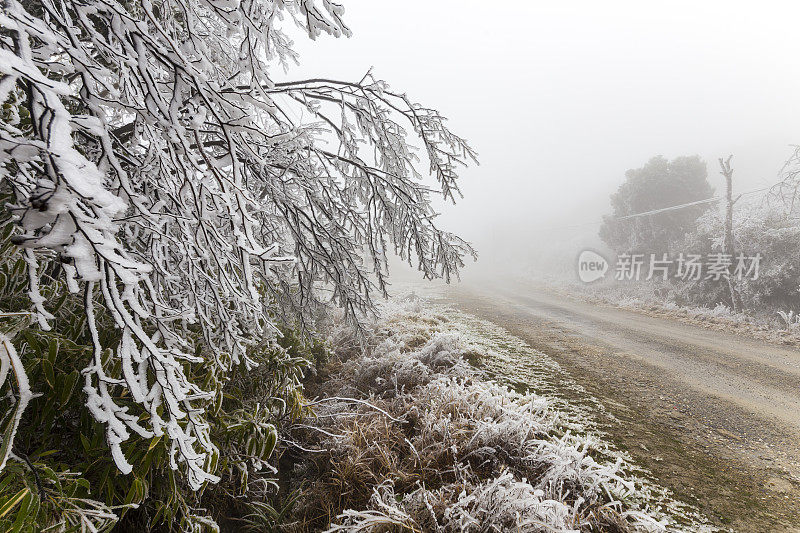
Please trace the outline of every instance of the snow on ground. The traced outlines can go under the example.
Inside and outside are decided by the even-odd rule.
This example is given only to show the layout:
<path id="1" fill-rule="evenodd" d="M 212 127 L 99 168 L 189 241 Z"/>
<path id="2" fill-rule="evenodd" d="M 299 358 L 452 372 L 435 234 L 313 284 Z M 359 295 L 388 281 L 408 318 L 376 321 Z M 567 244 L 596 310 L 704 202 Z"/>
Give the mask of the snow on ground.
<path id="1" fill-rule="evenodd" d="M 330 399 L 314 406 L 317 418 L 304 433 L 294 436 L 315 451 L 297 473 L 313 481 L 299 503 L 300 515 L 308 517 L 324 509 L 331 520 L 327 531 L 385 531 L 391 528 L 421 531 L 713 531 L 692 508 L 672 499 L 667 491 L 648 480 L 648 473 L 636 467 L 624 453 L 607 444 L 593 414 L 603 406 L 568 378 L 555 362 L 498 327 L 455 310 L 410 296 L 400 303 L 388 303 L 370 333 L 370 348 L 364 353 L 343 330 L 332 338 L 336 351 L 335 369 L 324 381 L 322 393 Z M 344 493 L 351 505 L 337 508 Z M 570 387 L 569 401 L 559 392 Z"/>

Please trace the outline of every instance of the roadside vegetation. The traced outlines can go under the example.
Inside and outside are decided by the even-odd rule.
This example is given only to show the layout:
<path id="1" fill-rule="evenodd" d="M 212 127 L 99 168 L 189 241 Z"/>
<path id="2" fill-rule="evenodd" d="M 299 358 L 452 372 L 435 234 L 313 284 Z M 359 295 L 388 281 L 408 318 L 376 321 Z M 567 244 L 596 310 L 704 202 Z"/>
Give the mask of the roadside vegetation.
<path id="1" fill-rule="evenodd" d="M 732 248 L 726 248 L 725 201 L 716 197 L 708 180 L 706 164 L 694 155 L 669 161 L 656 157 L 641 168 L 628 171 L 625 181 L 611 198 L 613 214 L 605 219 L 599 234 L 606 246 L 606 254 L 612 262 L 606 280 L 588 285 L 555 280 L 555 284 L 577 296 L 690 320 L 712 327 L 737 328 L 746 333 L 780 342 L 795 342 L 800 329 L 797 313 L 800 308 L 800 222 L 797 204 L 798 180 L 798 158 L 796 154 L 786 162 L 778 185 L 755 194 L 734 195 L 732 206 Z M 725 252 L 731 254 L 730 277 L 695 276 L 680 272 L 676 257 L 694 255 L 703 260 Z M 622 254 L 641 254 L 644 260 L 641 276 L 636 279 L 616 279 L 614 260 Z M 673 261 L 663 279 L 660 273 L 647 280 L 648 261 L 652 253 L 657 259 L 667 254 Z M 734 277 L 738 254 L 747 257 L 761 256 L 757 271 Z M 673 190 L 681 191 L 682 197 L 669 192 Z M 637 216 L 650 211 L 657 211 L 651 215 Z"/>
<path id="2" fill-rule="evenodd" d="M 448 129 L 439 111 L 416 103 L 369 72 L 355 80 L 291 79 L 289 69 L 298 59 L 292 39 L 350 36 L 342 5 L 324 0 L 169 0 L 149 1 L 7 0 L 0 14 L 0 420 L 0 531 L 211 531 L 240 529 L 250 515 L 263 512 L 279 522 L 282 506 L 275 503 L 281 476 L 291 475 L 280 463 L 283 429 L 312 412 L 301 381 L 327 360 L 317 327 L 319 319 L 339 308 L 355 330 L 374 310 L 374 296 L 386 295 L 389 257 L 396 256 L 418 267 L 425 279 L 451 279 L 475 252 L 467 242 L 436 226 L 433 194 L 454 202 L 459 195 L 459 170 L 477 157 L 466 141 Z"/>
<path id="3" fill-rule="evenodd" d="M 493 365 L 505 357 L 462 338 L 460 331 L 464 324 L 455 324 L 440 309 L 430 310 L 413 299 L 401 305 L 386 306 L 383 317 L 368 328 L 367 345 L 362 350 L 349 331 L 340 328 L 331 336 L 332 356 L 327 368 L 308 383 L 318 396 L 313 416 L 291 427 L 289 440 L 299 445 L 289 450 L 283 460 L 292 467 L 292 482 L 285 492 L 295 494 L 285 531 L 443 531 L 448 532 L 515 531 L 548 532 L 589 531 L 617 532 L 683 530 L 658 504 L 663 501 L 644 498 L 642 479 L 634 475 L 622 458 L 609 456 L 602 437 L 579 425 L 547 397 L 525 389 L 513 390 L 492 380 L 479 369 L 482 361 L 490 359 Z M 501 336 L 499 343 L 514 342 Z M 695 522 L 698 531 L 707 527 Z"/>

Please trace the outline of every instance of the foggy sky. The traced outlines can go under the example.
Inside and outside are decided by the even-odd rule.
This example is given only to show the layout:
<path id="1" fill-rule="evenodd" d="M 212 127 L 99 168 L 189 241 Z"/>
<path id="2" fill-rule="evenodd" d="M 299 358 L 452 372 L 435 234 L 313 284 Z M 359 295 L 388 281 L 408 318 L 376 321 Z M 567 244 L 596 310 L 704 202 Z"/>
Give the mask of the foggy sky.
<path id="1" fill-rule="evenodd" d="M 481 2 L 468 0 L 406 0 L 402 2 L 344 0 L 346 21 L 355 34 L 351 39 L 322 37 L 315 42 L 295 36 L 302 66 L 292 69 L 287 77 L 320 76 L 357 80 L 373 65 L 375 75 L 420 103 L 442 110 L 454 132 L 467 138 L 480 155 L 480 164 L 462 172 L 463 199 L 456 207 L 442 205 L 441 224 L 476 244 L 483 264 L 490 265 L 541 253 L 541 245 L 575 238 L 576 233 L 595 235 L 596 227 L 554 229 L 597 220 L 608 211 L 608 195 L 620 185 L 627 169 L 641 166 L 652 156 L 701 155 L 709 165 L 709 182 L 721 187 L 716 158 L 734 153 L 735 187 L 741 190 L 772 184 L 793 143 L 800 144 L 800 61 L 800 33 L 796 28 L 800 7 L 796 2 L 680 1 L 656 2 L 580 1 Z"/>

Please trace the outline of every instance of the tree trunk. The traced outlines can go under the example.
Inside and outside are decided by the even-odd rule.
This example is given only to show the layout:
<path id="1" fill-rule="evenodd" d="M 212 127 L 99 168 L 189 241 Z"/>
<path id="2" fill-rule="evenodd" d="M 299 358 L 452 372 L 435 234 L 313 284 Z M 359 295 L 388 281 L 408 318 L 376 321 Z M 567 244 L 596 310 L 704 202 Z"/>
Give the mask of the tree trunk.
<path id="1" fill-rule="evenodd" d="M 730 165 L 731 155 L 725 161 L 720 157 L 721 174 L 726 178 L 726 205 L 725 228 L 723 247 L 724 253 L 730 257 L 732 264 L 735 259 L 735 254 L 733 232 L 733 212 L 732 177 L 733 171 Z M 733 311 L 737 313 L 742 311 L 742 301 L 737 289 L 735 280 L 731 272 L 728 274 L 727 279 Z"/>

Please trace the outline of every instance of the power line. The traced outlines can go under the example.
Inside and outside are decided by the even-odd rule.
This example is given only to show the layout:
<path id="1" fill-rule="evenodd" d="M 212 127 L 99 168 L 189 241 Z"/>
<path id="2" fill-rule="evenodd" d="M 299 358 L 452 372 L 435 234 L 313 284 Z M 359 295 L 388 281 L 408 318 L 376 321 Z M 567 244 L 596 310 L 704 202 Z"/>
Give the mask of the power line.
<path id="1" fill-rule="evenodd" d="M 685 208 L 693 206 L 716 202 L 722 199 L 723 197 L 715 196 L 710 198 L 682 204 L 652 210 L 619 217 L 614 217 L 609 220 L 618 221 L 641 217 Z M 574 225 L 549 228 L 544 228 L 548 231 L 553 231 L 563 229 L 570 229 L 598 225 L 603 223 L 604 219 Z M 743 196 L 757 193 L 773 188 L 777 183 L 772 185 L 746 191 L 738 194 L 737 200 Z"/>
<path id="2" fill-rule="evenodd" d="M 648 211 L 614 218 L 614 220 L 623 220 L 650 215 L 681 209 L 692 206 L 715 202 L 721 200 L 719 196 L 692 202 Z"/>

